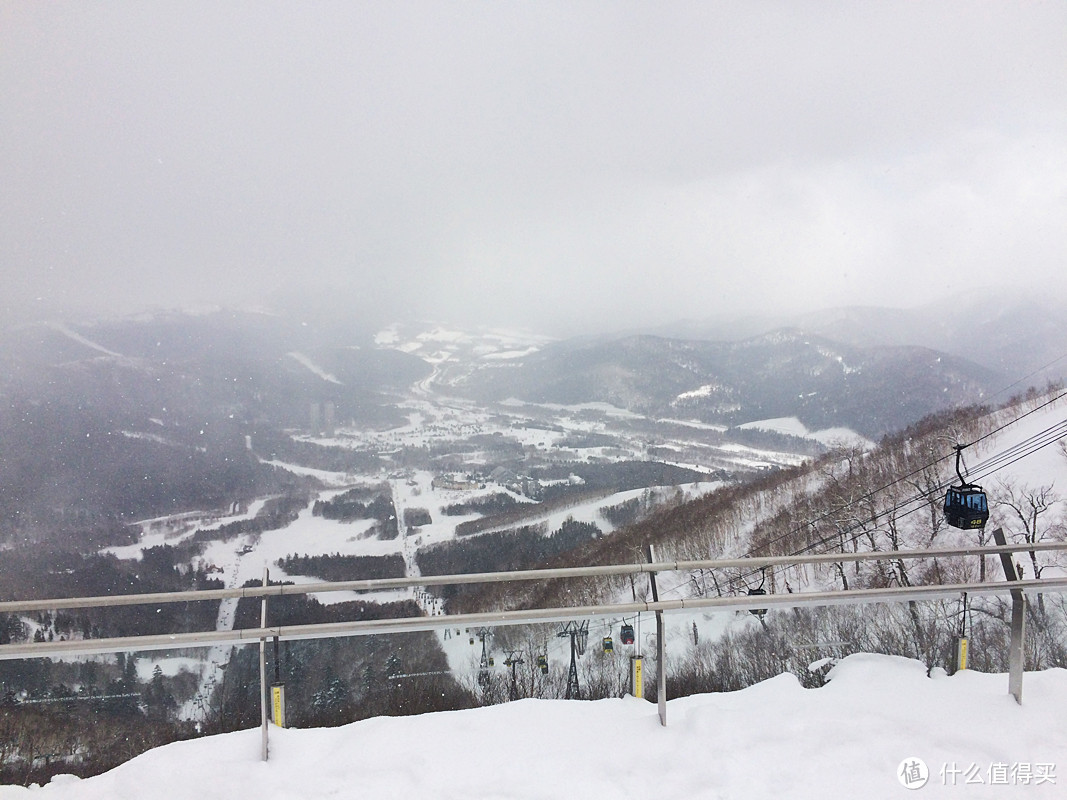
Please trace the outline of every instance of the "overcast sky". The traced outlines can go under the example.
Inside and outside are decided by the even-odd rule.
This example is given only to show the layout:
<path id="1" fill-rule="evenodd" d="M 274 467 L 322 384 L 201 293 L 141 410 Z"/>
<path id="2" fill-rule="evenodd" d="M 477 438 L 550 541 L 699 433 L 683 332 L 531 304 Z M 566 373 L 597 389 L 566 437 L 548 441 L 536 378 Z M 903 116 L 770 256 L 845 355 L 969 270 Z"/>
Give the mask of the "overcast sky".
<path id="1" fill-rule="evenodd" d="M 261 306 L 296 288 L 322 290 L 358 314 L 528 326 L 554 331 L 629 326 L 757 309 L 811 309 L 844 304 L 917 305 L 969 285 L 1047 284 L 1058 294 L 1067 285 L 1067 2 L 290 2 L 3 2 L 0 8 L 0 308 L 6 321 L 86 304 L 115 311 L 211 304 Z"/>

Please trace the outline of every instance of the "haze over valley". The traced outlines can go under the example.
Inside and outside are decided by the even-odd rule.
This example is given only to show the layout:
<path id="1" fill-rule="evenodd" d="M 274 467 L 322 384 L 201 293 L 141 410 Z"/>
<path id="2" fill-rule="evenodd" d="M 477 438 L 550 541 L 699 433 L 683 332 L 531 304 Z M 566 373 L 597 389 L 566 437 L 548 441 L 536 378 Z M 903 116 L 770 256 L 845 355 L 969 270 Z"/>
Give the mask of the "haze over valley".
<path id="1" fill-rule="evenodd" d="M 128 5 L 10 0 L 0 7 L 0 794 L 70 797 L 223 797 L 265 786 L 316 799 L 352 789 L 386 797 L 561 797 L 585 783 L 519 779 L 559 760 L 598 794 L 748 797 L 887 795 L 922 770 L 987 759 L 986 780 L 1026 791 L 1057 789 L 1053 757 L 1065 744 L 1046 714 L 1065 693 L 1067 410 L 1067 5 L 959 3 L 768 4 L 723 0 L 658 4 L 342 3 Z M 275 759 L 257 773 L 244 762 L 269 679 L 285 685 L 287 730 L 271 728 Z M 587 575 L 512 581 L 432 576 L 585 567 Z M 1022 657 L 1038 709 L 992 690 Z M 990 546 L 996 530 L 1021 549 L 1012 558 L 945 552 Z M 655 701 L 668 696 L 685 721 L 654 728 Z M 1014 568 L 1031 593 L 1021 647 L 1018 585 L 1004 587 Z M 280 631 L 269 647 L 230 646 L 266 624 Z M 555 623 L 506 624 L 554 610 L 576 617 Z M 280 586 L 264 606 L 250 590 Z M 671 565 L 650 582 L 648 559 Z"/>

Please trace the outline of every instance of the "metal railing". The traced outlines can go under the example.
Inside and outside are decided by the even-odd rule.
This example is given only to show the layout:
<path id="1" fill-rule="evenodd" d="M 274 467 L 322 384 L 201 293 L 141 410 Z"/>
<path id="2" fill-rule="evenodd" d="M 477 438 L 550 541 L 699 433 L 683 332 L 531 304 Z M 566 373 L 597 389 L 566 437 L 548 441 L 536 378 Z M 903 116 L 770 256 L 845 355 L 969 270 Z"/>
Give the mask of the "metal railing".
<path id="1" fill-rule="evenodd" d="M 242 645 L 273 637 L 283 640 L 423 631 L 455 626 L 536 624 L 573 618 L 627 616 L 640 612 L 666 612 L 686 609 L 741 610 L 776 607 L 791 608 L 957 598 L 963 591 L 973 595 L 1007 594 L 1013 590 L 1029 594 L 1067 592 L 1067 577 L 979 583 L 968 583 L 741 596 L 706 597 L 476 613 L 237 629 L 0 645 L 0 660 L 67 655 L 174 649 L 222 644 Z M 704 560 L 679 560 L 600 566 L 360 580 L 343 582 L 271 585 L 159 593 L 0 601 L 0 613 L 118 606 L 314 594 L 343 591 L 367 592 L 410 587 L 522 581 L 540 581 L 582 577 L 601 577 L 682 571 L 793 566 L 961 556 L 992 556 L 1022 552 L 1067 552 L 1067 543 L 1042 543 L 993 546 Z"/>
<path id="2" fill-rule="evenodd" d="M 884 603 L 957 598 L 965 593 L 971 596 L 1010 594 L 1014 597 L 1011 654 L 1022 653 L 1024 630 L 1021 621 L 1026 595 L 1067 592 L 1067 576 L 1019 581 L 1011 570 L 1008 580 L 997 582 L 944 584 L 777 594 L 707 597 L 470 613 L 450 615 L 369 620 L 251 628 L 0 645 L 0 660 L 184 648 L 225 644 L 237 645 L 328 637 L 361 636 L 435 630 L 448 627 L 502 626 L 558 622 L 566 619 L 629 616 L 644 612 L 666 612 L 697 609 L 727 611 Z M 0 613 L 215 600 L 230 598 L 260 598 L 265 604 L 268 597 L 346 591 L 362 592 L 414 587 L 521 581 L 540 581 L 582 577 L 606 577 L 661 572 L 801 566 L 963 556 L 1001 556 L 1007 573 L 1013 552 L 1067 552 L 1067 543 L 1001 544 L 1003 537 L 999 529 L 997 546 L 700 560 L 680 560 L 617 565 L 360 580 L 346 582 L 270 585 L 253 586 L 163 593 L 0 601 Z M 1012 657 L 1011 693 L 1021 702 L 1021 659 Z M 662 640 L 660 636 L 659 662 L 663 663 Z"/>

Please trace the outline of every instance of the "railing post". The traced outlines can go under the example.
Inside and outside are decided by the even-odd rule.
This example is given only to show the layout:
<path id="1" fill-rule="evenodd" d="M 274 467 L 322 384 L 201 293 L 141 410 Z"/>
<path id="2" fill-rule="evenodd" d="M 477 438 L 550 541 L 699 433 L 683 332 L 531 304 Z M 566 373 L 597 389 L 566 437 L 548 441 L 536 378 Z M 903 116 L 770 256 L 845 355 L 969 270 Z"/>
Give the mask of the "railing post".
<path id="1" fill-rule="evenodd" d="M 261 711 L 262 747 L 262 761 L 268 761 L 268 700 L 266 680 L 266 638 L 262 637 L 260 641 L 260 689 Z M 267 620 L 267 595 L 263 596 L 261 607 L 261 628 L 265 628 Z M 267 587 L 269 574 L 266 565 L 263 573 L 262 586 Z"/>
<path id="2" fill-rule="evenodd" d="M 662 611 L 656 610 L 657 645 L 657 697 L 660 722 L 662 726 L 666 726 L 666 674 L 665 651 L 665 635 Z M 655 572 L 649 572 L 653 601 L 659 603 L 659 598 Z M 655 563 L 653 544 L 648 544 L 648 557 L 649 563 Z"/>
<path id="3" fill-rule="evenodd" d="M 1009 692 L 1021 705 L 1025 650 L 1025 616 L 1027 601 L 1025 594 L 1019 589 L 1010 590 L 1012 600 L 1011 637 L 1009 648 Z M 1019 580 L 1012 555 L 1008 553 L 1000 553 L 1006 580 L 1013 582 Z M 1002 529 L 998 527 L 992 532 L 996 544 L 1002 546 L 1006 544 Z"/>
<path id="4" fill-rule="evenodd" d="M 1025 617 L 1027 602 L 1027 598 L 1021 590 L 1012 590 L 1012 612 L 1011 639 L 1009 653 L 1009 693 L 1016 699 L 1017 703 L 1022 704 L 1022 689 L 1024 668 L 1025 646 Z"/>

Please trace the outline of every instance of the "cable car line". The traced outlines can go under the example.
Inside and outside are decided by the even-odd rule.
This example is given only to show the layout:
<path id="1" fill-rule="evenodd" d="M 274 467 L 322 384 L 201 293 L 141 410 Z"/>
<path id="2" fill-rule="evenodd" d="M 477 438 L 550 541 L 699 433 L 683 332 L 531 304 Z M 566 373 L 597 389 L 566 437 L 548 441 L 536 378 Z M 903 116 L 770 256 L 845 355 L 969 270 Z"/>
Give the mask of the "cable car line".
<path id="1" fill-rule="evenodd" d="M 967 446 L 973 445 L 990 437 L 1030 415 L 1050 405 L 1067 396 L 1067 389 L 1053 398 L 1030 410 L 995 428 L 971 442 Z"/>
<path id="2" fill-rule="evenodd" d="M 980 477 L 984 478 L 1001 470 L 1063 438 L 1067 433 L 1067 420 L 1063 420 L 984 461 L 980 466 L 984 471 Z M 841 546 L 854 542 L 864 534 L 863 524 L 874 519 L 866 518 L 856 522 L 844 530 L 819 539 L 792 553 L 798 555 L 838 540 Z M 915 507 L 903 511 L 897 518 L 902 518 L 922 509 L 930 502 L 931 495 L 946 490 L 951 484 L 951 480 L 938 482 L 931 493 L 915 494 L 882 511 L 881 514 L 890 514 L 904 509 L 915 503 Z M 803 529 L 851 507 L 896 483 L 899 479 L 882 488 L 872 491 L 841 507 L 816 518 L 760 545 L 761 548 L 798 533 Z M 689 584 L 688 579 L 669 589 L 661 590 L 661 595 L 665 596 L 676 593 Z M 742 581 L 756 574 L 756 569 L 746 573 L 741 573 L 736 577 Z M 1041 405 L 1035 411 L 1048 405 L 1055 400 L 1067 396 L 1066 392 Z M 926 465 L 930 466 L 950 457 L 945 456 Z M 1029 411 L 1014 420 L 1018 420 L 1034 412 Z M 995 430 L 1001 430 L 1013 423 L 1006 423 Z M 975 443 L 989 436 L 992 432 L 970 443 Z M 748 552 L 750 556 L 756 548 L 751 548 Z"/>
<path id="3" fill-rule="evenodd" d="M 1056 358 L 1039 368 L 1024 376 L 989 396 L 989 400 L 1005 393 L 1012 388 L 1037 375 L 1046 370 L 1058 362 L 1067 358 L 1067 353 Z"/>
<path id="4" fill-rule="evenodd" d="M 999 465 L 983 474 L 983 478 L 1023 459 L 1063 437 L 1048 438 L 1043 432 L 1027 440 L 1028 449 L 1011 460 Z M 926 494 L 919 494 L 906 499 L 887 509 L 882 513 L 889 513 L 898 511 L 913 503 L 920 503 L 915 508 L 909 509 L 898 516 L 903 517 L 921 509 L 929 501 L 930 496 Z M 830 537 L 825 537 L 800 550 L 797 555 L 818 545 L 827 543 L 842 534 L 835 534 Z M 952 481 L 939 483 L 933 490 L 939 492 L 947 488 Z M 847 534 L 859 527 L 869 519 L 865 519 L 843 532 Z M 849 542 L 855 541 L 863 532 L 849 538 Z M 1044 438 L 1038 440 L 1039 435 Z"/>
<path id="5" fill-rule="evenodd" d="M 951 457 L 951 455 L 944 455 L 910 472 L 862 495 L 841 508 L 830 511 L 775 538 L 762 543 L 759 547 L 765 547 L 797 534 L 805 527 L 827 519 L 844 510 L 866 500 L 871 500 L 878 494 L 897 484 L 930 468 Z M 1067 396 L 1066 390 L 1055 397 L 1032 410 L 1018 416 L 987 433 L 965 446 L 971 446 L 1001 431 L 1033 413 Z M 1012 447 L 1009 451 L 1022 447 L 1041 434 L 1038 434 Z M 1049 431 L 1058 426 L 1064 426 L 1067 435 L 1067 419 L 1045 430 Z M 984 468 L 990 463 L 995 463 L 996 456 L 979 465 L 978 469 Z M 937 486 L 938 491 L 946 489 L 948 484 L 942 482 Z M 756 548 L 750 548 L 747 554 L 751 556 Z"/>
<path id="6" fill-rule="evenodd" d="M 1045 444 L 1057 441 L 1067 435 L 1067 420 L 1064 420 L 1034 435 L 1027 440 L 991 457 L 985 461 L 979 463 L 972 471 L 983 473 L 978 477 L 983 477 L 1009 463 L 1014 463 L 1014 457 L 1017 452 L 1039 441 Z"/>
<path id="7" fill-rule="evenodd" d="M 999 462 L 1010 459 L 1015 453 L 1026 449 L 1036 442 L 1049 438 L 1056 439 L 1060 438 L 1067 429 L 1067 420 L 1063 420 L 1033 435 L 1027 439 L 1007 449 L 989 457 L 975 466 L 974 471 L 985 470 L 995 465 Z"/>
<path id="8" fill-rule="evenodd" d="M 1037 437 L 1031 437 L 1029 448 L 1009 461 L 999 465 L 985 473 L 981 477 L 986 477 L 1032 454 L 1063 437 L 1050 438 L 1046 437 L 1037 444 L 1031 442 Z M 929 500 L 929 496 L 924 494 L 908 498 L 887 509 L 882 513 L 889 513 L 898 511 L 913 503 L 919 503 L 916 507 L 903 512 L 898 518 L 907 516 L 921 509 Z M 797 552 L 798 555 L 822 544 L 828 544 L 832 539 L 837 538 L 842 534 L 836 534 L 816 541 Z M 860 527 L 862 523 L 859 522 L 843 533 L 847 534 Z M 863 532 L 861 531 L 849 538 L 847 542 L 852 542 L 859 538 Z M 946 488 L 947 484 L 943 482 L 934 490 L 937 491 Z M 862 522 L 868 522 L 865 518 Z"/>
<path id="9" fill-rule="evenodd" d="M 991 457 L 977 466 L 974 471 L 983 471 L 978 478 L 982 479 L 1032 454 L 1067 435 L 1067 418 Z M 756 549 L 763 548 L 789 537 L 797 535 L 802 531 L 874 497 L 887 489 L 952 457 L 946 454 L 910 472 L 866 493 L 844 505 L 795 527 L 789 531 L 749 549 L 746 555 L 752 555 Z M 951 480 L 938 482 L 929 493 L 918 493 L 904 499 L 881 513 L 888 514 L 900 511 L 910 505 L 916 505 L 897 516 L 902 518 L 922 509 L 929 503 L 932 494 L 948 490 Z M 835 540 L 839 540 L 842 546 L 854 542 L 865 533 L 862 525 L 873 518 L 858 521 L 844 530 L 817 540 L 793 553 L 799 555 Z M 1067 397 L 1067 389 L 1052 398 L 996 427 L 962 447 L 969 447 L 991 437 L 1027 417 Z M 660 588 L 661 597 L 676 594 L 689 585 L 688 579 L 670 588 Z M 736 576 L 743 581 L 757 572 L 753 570 Z"/>
<path id="10" fill-rule="evenodd" d="M 841 507 L 828 512 L 775 538 L 762 543 L 759 548 L 765 547 L 781 540 L 800 533 L 803 528 L 829 518 L 865 500 L 872 499 L 879 493 L 907 478 L 917 474 L 951 457 L 947 455 L 926 464 L 906 475 L 869 492 Z M 975 469 L 985 469 L 1007 455 L 1021 448 L 1029 448 L 1036 441 L 1041 440 L 1041 444 L 1028 450 L 1020 458 L 1030 454 L 1067 434 L 1067 420 L 1063 420 L 1017 444 L 1000 454 L 995 455 Z M 1055 398 L 1001 426 L 965 446 L 970 446 L 1005 428 L 1032 413 L 1067 395 L 1066 391 Z M 895 511 L 914 501 L 926 502 L 929 495 L 921 494 L 902 502 L 890 510 Z M 982 478 L 1018 460 L 1017 458 L 983 472 Z M 950 485 L 942 480 L 934 489 L 939 492 L 946 489 Z M 747 554 L 751 556 L 757 547 L 749 549 Z M 1064 433 L 1049 433 L 1062 428 Z"/>

